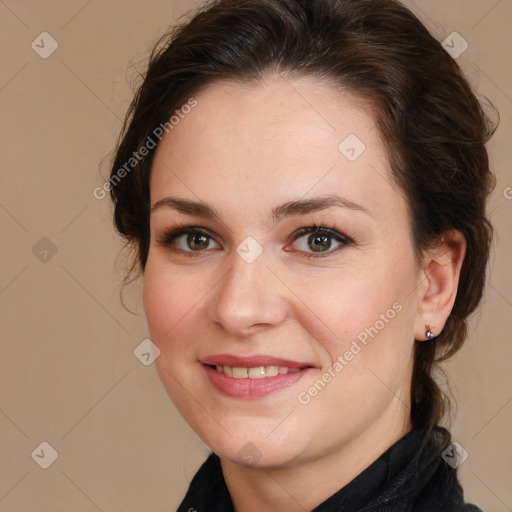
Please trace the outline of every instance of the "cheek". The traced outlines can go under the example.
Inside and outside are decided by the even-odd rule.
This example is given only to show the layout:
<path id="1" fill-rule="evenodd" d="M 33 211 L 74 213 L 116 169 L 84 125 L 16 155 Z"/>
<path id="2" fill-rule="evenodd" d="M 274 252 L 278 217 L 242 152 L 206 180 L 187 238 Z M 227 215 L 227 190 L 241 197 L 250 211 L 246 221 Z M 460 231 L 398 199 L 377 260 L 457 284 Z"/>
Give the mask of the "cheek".
<path id="1" fill-rule="evenodd" d="M 299 295 L 306 297 L 313 313 L 305 307 L 301 316 L 302 326 L 309 332 L 322 361 L 322 375 L 329 383 L 325 386 L 317 381 L 308 383 L 309 387 L 301 387 L 300 403 L 313 404 L 309 412 L 316 411 L 320 417 L 327 406 L 336 426 L 341 420 L 345 425 L 367 421 L 369 425 L 397 396 L 404 397 L 395 402 L 401 412 L 401 399 L 406 404 L 411 368 L 415 311 L 414 294 L 410 294 L 410 284 L 414 279 L 414 272 L 403 268 L 401 276 L 382 265 L 381 270 L 369 273 L 362 279 L 361 274 L 349 278 L 346 273 L 343 279 L 326 281 L 325 288 L 330 291 L 324 294 L 318 280 L 316 288 L 305 283 Z"/>
<path id="2" fill-rule="evenodd" d="M 314 402 L 313 408 L 321 415 L 322 408 L 328 407 L 332 415 L 344 421 L 373 421 L 374 415 L 381 412 L 395 396 L 401 396 L 406 403 L 412 359 L 414 321 L 416 313 L 415 294 L 410 293 L 416 281 L 416 270 L 414 259 L 410 258 L 399 262 L 382 259 L 367 266 L 362 264 L 330 273 L 316 275 L 314 279 L 302 279 L 296 282 L 298 296 L 304 298 L 305 307 L 297 315 L 302 325 L 309 333 L 322 362 L 322 376 L 329 380 L 324 393 L 322 384 L 312 383 L 313 387 L 301 387 L 300 403 Z M 360 408 L 362 403 L 367 404 L 365 409 Z M 347 420 L 345 414 L 349 414 L 352 420 Z M 397 401 L 399 410 L 401 402 Z"/>
<path id="3" fill-rule="evenodd" d="M 174 301 L 168 291 L 171 284 L 162 273 L 157 271 L 150 258 L 148 259 L 143 280 L 143 303 L 150 333 L 153 342 L 161 345 L 161 337 L 168 323 L 169 314 L 173 316 L 176 313 Z"/>
<path id="4" fill-rule="evenodd" d="M 398 391 L 407 377 L 412 356 L 414 320 L 416 313 L 415 295 L 410 293 L 414 288 L 415 278 L 415 266 L 404 261 L 402 266 L 390 261 L 382 262 L 363 278 L 345 282 L 346 289 L 338 288 L 338 293 L 340 298 L 337 319 L 332 321 L 336 332 L 340 332 L 342 341 L 333 340 L 329 347 L 332 358 L 342 356 L 344 365 L 351 370 L 343 375 L 353 388 L 354 398 L 358 396 L 363 398 L 371 388 L 376 395 L 389 393 L 389 388 Z"/>
<path id="5" fill-rule="evenodd" d="M 363 264 L 361 257 L 361 262 L 354 264 L 350 268 L 324 269 L 306 277 L 297 278 L 299 274 L 290 272 L 288 276 L 283 277 L 300 300 L 294 301 L 296 310 L 292 313 L 311 334 L 313 339 L 321 341 L 322 347 L 333 359 L 348 350 L 353 340 L 358 340 L 363 344 L 376 336 L 385 337 L 389 334 L 392 338 L 407 325 L 411 326 L 411 313 L 415 306 L 410 302 L 414 294 L 409 294 L 415 283 L 414 266 L 405 261 L 403 265 L 381 260 Z"/>
<path id="6" fill-rule="evenodd" d="M 172 271 L 162 264 L 149 257 L 144 275 L 143 284 L 143 302 L 149 330 L 152 341 L 163 351 L 167 351 L 174 347 L 178 348 L 181 337 L 175 335 L 185 324 L 187 316 L 193 314 L 194 306 L 198 307 L 198 301 L 197 294 L 193 291 L 197 289 L 188 282 L 183 282 L 178 272 Z"/>
<path id="7" fill-rule="evenodd" d="M 197 357 L 195 350 L 196 345 L 190 341 L 198 338 L 196 334 L 191 327 L 198 324 L 196 315 L 201 314 L 201 304 L 196 293 L 197 287 L 192 286 L 189 280 L 185 279 L 174 269 L 170 270 L 164 262 L 149 258 L 145 269 L 143 281 L 143 303 L 151 341 L 160 349 L 160 355 L 155 361 L 156 368 L 163 385 L 172 400 L 183 416 L 189 418 L 189 395 L 183 392 L 184 389 L 194 389 L 194 379 L 189 369 L 191 364 L 196 365 Z"/>

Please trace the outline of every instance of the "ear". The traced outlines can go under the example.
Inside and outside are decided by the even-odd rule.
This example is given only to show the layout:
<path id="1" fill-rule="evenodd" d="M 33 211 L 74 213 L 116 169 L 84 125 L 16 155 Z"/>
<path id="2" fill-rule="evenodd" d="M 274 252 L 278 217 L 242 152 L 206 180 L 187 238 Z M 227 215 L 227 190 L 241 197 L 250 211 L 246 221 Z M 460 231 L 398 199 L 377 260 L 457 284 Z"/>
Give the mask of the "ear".
<path id="1" fill-rule="evenodd" d="M 426 331 L 428 325 L 434 336 L 438 336 L 443 329 L 454 304 L 457 292 L 460 273 L 466 250 L 466 244 L 464 236 L 458 231 L 453 230 L 443 233 L 439 244 L 425 252 L 420 277 L 421 284 L 418 288 L 418 313 L 416 317 L 414 334 L 417 341 L 427 340 Z"/>

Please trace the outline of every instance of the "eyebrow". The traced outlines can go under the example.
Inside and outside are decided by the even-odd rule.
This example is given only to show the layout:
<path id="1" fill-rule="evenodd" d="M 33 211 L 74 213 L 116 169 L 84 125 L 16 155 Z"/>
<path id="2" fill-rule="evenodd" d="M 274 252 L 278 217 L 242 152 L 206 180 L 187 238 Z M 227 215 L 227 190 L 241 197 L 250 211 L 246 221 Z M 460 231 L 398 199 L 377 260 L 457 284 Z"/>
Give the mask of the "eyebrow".
<path id="1" fill-rule="evenodd" d="M 369 215 L 369 211 L 363 206 L 336 195 L 331 195 L 326 197 L 312 198 L 311 199 L 291 201 L 277 207 L 272 210 L 272 220 L 276 223 L 287 217 L 312 213 L 334 207 L 339 207 L 351 210 L 365 213 Z"/>
<path id="2" fill-rule="evenodd" d="M 213 208 L 202 202 L 193 201 L 172 197 L 165 197 L 154 204 L 151 208 L 150 213 L 165 208 L 170 208 L 184 214 L 193 215 L 208 218 L 220 219 L 220 215 Z"/>
<path id="3" fill-rule="evenodd" d="M 363 206 L 336 195 L 316 198 L 295 200 L 285 203 L 274 208 L 271 213 L 271 217 L 274 223 L 276 223 L 287 217 L 302 215 L 312 213 L 334 207 L 339 207 L 351 210 L 365 213 L 370 215 L 370 212 Z M 220 220 L 220 216 L 217 211 L 205 203 L 198 201 L 194 201 L 172 197 L 165 197 L 154 204 L 151 208 L 151 213 L 164 208 L 170 208 L 187 215 L 209 218 Z"/>

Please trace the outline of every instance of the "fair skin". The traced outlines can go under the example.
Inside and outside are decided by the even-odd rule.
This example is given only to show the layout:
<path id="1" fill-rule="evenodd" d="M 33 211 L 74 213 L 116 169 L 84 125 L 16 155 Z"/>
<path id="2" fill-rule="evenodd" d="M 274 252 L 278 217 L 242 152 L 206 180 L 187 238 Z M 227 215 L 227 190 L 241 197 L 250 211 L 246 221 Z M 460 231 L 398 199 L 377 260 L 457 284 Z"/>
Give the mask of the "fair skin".
<path id="1" fill-rule="evenodd" d="M 166 390 L 187 422 L 221 459 L 224 476 L 237 512 L 269 510 L 309 511 L 353 479 L 390 446 L 410 430 L 410 387 L 415 340 L 425 340 L 425 324 L 430 324 L 437 335 L 442 328 L 454 303 L 460 267 L 464 256 L 464 241 L 458 233 L 446 233 L 442 243 L 418 261 L 410 238 L 408 204 L 391 177 L 386 152 L 370 112 L 361 100 L 307 77 L 288 82 L 278 75 L 271 75 L 249 87 L 226 81 L 213 83 L 196 95 L 198 104 L 158 145 L 151 173 L 151 241 L 144 276 L 144 302 L 151 338 L 161 352 L 155 363 Z M 230 396 L 211 384 L 204 359 L 220 354 L 277 358 L 301 362 L 300 379 L 265 396 Z M 356 134 L 367 149 L 352 162 L 337 148 L 349 134 Z M 262 248 L 262 254 L 249 264 L 236 249 L 249 236 Z M 180 234 L 165 245 L 159 243 L 176 224 L 202 228 L 198 236 Z M 314 206 L 311 199 L 342 197 L 344 202 Z M 298 233 L 298 229 L 323 226 L 330 231 Z M 319 391 L 309 391 L 322 376 L 328 381 Z M 311 201 L 305 207 L 285 208 L 292 201 Z M 347 354 L 355 339 L 361 349 L 351 357 Z M 190 208 L 190 202 L 206 204 L 217 216 L 204 208 Z M 342 369 L 332 367 L 344 356 Z M 360 341 L 372 326 L 365 345 Z"/>

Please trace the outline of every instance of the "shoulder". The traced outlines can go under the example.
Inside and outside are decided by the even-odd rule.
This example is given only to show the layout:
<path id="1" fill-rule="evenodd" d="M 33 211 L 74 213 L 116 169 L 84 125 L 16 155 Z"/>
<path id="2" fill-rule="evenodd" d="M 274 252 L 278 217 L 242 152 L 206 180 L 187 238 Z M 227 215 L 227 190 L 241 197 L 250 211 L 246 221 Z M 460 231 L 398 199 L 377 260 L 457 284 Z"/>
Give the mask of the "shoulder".
<path id="1" fill-rule="evenodd" d="M 230 496 L 224 480 L 220 463 L 219 457 L 212 452 L 197 472 L 190 484 L 188 491 L 177 512 L 233 512 Z"/>

